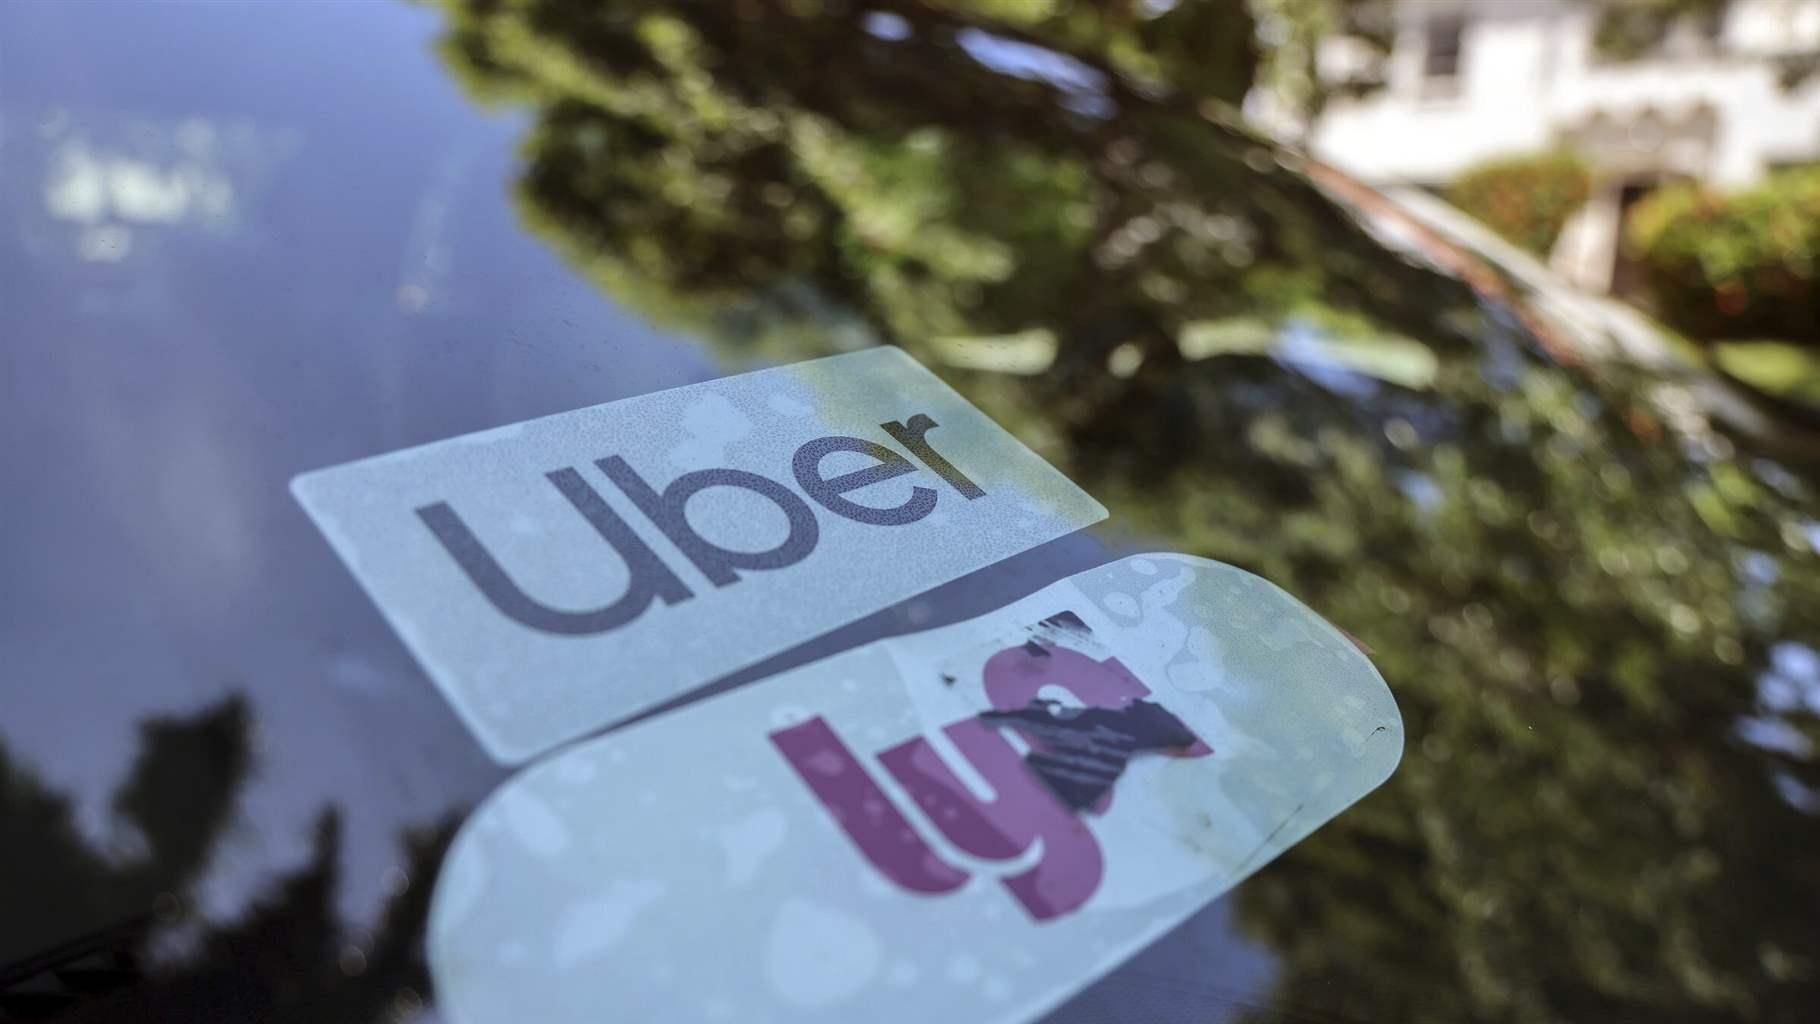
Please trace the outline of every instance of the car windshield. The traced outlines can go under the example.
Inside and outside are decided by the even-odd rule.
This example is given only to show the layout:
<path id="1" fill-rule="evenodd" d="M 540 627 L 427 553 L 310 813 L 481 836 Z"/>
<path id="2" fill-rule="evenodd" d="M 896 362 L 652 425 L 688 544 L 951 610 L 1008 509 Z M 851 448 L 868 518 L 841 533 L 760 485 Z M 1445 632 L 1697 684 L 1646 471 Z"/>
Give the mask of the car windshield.
<path id="1" fill-rule="evenodd" d="M 430 887 L 454 827 L 507 773 L 479 748 L 286 491 L 303 470 L 746 370 L 880 345 L 900 346 L 1111 509 L 1110 519 L 942 591 L 968 615 L 1133 550 L 1185 551 L 1254 571 L 1295 595 L 1366 648 L 1401 706 L 1409 747 L 1390 782 L 1144 952 L 1052 1011 L 1054 1021 L 1800 1019 L 1820 1003 L 1820 765 L 1820 514 L 1815 416 L 1719 375 L 1679 339 L 1632 314 L 1572 305 L 1535 266 L 1455 229 L 1440 203 L 1388 198 L 1245 127 L 1239 112 L 1254 60 L 1245 46 L 1187 61 L 1168 48 L 1232 35 L 1179 19 L 1117 19 L 1118 4 L 914 3 L 448 3 L 410 4 L 11 4 L 0 11 L 0 301 L 5 320 L 3 713 L 0 717 L 0 1016 L 441 1020 L 421 949 Z M 920 625 L 900 607 L 869 620 L 878 636 Z"/>

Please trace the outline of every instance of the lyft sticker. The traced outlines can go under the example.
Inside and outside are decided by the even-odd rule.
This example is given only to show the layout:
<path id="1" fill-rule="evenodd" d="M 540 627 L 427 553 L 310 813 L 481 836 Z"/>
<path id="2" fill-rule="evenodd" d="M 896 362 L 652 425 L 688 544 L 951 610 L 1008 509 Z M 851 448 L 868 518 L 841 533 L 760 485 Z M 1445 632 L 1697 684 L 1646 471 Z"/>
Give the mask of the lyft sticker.
<path id="1" fill-rule="evenodd" d="M 674 389 L 461 437 L 298 476 L 291 489 L 448 699 L 496 759 L 517 763 L 827 630 L 1104 518 L 1104 508 L 900 350 L 879 348 Z"/>
<path id="2" fill-rule="evenodd" d="M 997 612 L 956 625 L 870 644 L 562 751 L 506 782 L 463 825 L 435 888 L 427 938 L 440 1009 L 459 1024 L 620 1019 L 1007 1023 L 1026 1021 L 1077 992 L 1344 810 L 1391 775 L 1404 746 L 1401 718 L 1386 685 L 1353 642 L 1272 584 L 1228 566 L 1182 555 L 1129 558 L 1071 577 Z"/>

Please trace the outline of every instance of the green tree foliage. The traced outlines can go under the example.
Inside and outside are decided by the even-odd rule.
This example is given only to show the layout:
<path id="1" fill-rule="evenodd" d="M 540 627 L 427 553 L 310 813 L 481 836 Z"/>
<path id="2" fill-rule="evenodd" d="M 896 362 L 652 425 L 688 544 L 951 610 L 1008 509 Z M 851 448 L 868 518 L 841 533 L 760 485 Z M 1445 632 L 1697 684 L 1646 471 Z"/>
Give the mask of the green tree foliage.
<path id="1" fill-rule="evenodd" d="M 1396 317 L 1429 318 L 1399 296 L 1443 285 L 1400 264 L 1383 262 L 1377 245 L 1266 146 L 1223 119 L 1223 96 L 1168 86 L 1120 71 L 1113 43 L 1067 50 L 1038 47 L 1027 18 L 1006 24 L 956 5 L 803 3 L 800 14 L 773 4 L 618 4 L 605 16 L 586 5 L 539 1 L 524 5 L 459 4 L 444 49 L 478 95 L 518 96 L 539 106 L 520 192 L 526 214 L 608 287 L 635 292 L 647 311 L 775 332 L 828 315 L 794 286 L 807 279 L 865 328 L 896 337 L 972 336 L 1041 329 L 1059 337 L 1067 362 L 1099 369 L 1112 349 L 1129 343 L 1154 360 L 1178 360 L 1177 334 L 1196 320 L 1333 295 Z"/>
<path id="2" fill-rule="evenodd" d="M 1395 40 L 1391 4 L 1385 0 L 1252 0 L 1258 25 L 1259 61 L 1254 88 L 1269 93 L 1280 107 L 1307 125 L 1318 120 L 1332 94 L 1357 95 L 1368 93 L 1383 86 L 1383 65 Z M 1359 79 L 1336 82 L 1325 79 L 1318 66 L 1318 51 L 1323 41 L 1341 34 L 1366 45 L 1376 61 Z"/>
<path id="3" fill-rule="evenodd" d="M 1591 191 L 1591 174 L 1585 163 L 1573 153 L 1550 153 L 1493 160 L 1467 170 L 1447 189 L 1448 200 L 1513 243 L 1536 255 L 1547 257 L 1568 220 L 1587 200 Z"/>
<path id="4" fill-rule="evenodd" d="M 1642 260 L 1655 307 L 1667 321 L 1693 337 L 1710 340 L 1772 338 L 1820 345 L 1820 168 L 1778 174 L 1756 187 L 1729 197 L 1695 184 L 1666 187 L 1645 199 L 1634 210 L 1628 240 Z"/>
<path id="5" fill-rule="evenodd" d="M 1731 5 L 1731 0 L 1598 0 L 1599 18 L 1595 30 L 1594 42 L 1599 51 L 1609 58 L 1621 60 L 1644 56 L 1662 44 L 1675 23 L 1690 23 L 1710 29 L 1716 28 Z"/>
<path id="6" fill-rule="evenodd" d="M 1820 1000 L 1819 804 L 1809 646 L 1820 638 L 1820 570 L 1809 531 L 1818 506 L 1809 480 L 1715 435 L 1679 382 L 1556 363 L 1510 309 L 1388 251 L 1283 156 L 1223 117 L 1230 88 L 1145 40 L 1138 5 L 1078 2 L 1052 16 L 1012 2 L 585 3 L 446 0 L 450 64 L 475 92 L 533 110 L 518 195 L 528 222 L 618 299 L 704 337 L 734 360 L 800 358 L 883 341 L 908 348 L 1106 502 L 1123 528 L 1163 546 L 1239 564 L 1279 582 L 1371 647 L 1402 707 L 1412 744 L 1393 781 L 1240 889 L 1240 920 L 1282 955 L 1282 1002 L 1363 1020 L 1806 1020 Z"/>

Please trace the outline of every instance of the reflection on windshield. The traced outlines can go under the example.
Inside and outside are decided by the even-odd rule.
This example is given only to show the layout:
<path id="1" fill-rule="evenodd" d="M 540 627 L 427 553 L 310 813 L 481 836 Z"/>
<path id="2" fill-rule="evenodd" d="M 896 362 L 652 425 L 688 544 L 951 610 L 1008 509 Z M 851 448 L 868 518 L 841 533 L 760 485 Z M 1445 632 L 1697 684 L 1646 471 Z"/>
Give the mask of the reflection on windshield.
<path id="1" fill-rule="evenodd" d="M 883 341 L 907 347 L 1113 508 L 1116 520 L 1165 546 L 1241 565 L 1276 581 L 1369 645 L 1402 704 L 1412 748 L 1392 782 L 1239 890 L 1239 922 L 1281 955 L 1280 998 L 1362 1019 L 1796 1019 L 1820 999 L 1813 857 L 1819 836 L 1811 643 L 1820 633 L 1820 574 L 1808 471 L 1758 458 L 1684 408 L 1663 408 L 1657 382 L 1633 367 L 1559 365 L 1513 312 L 1455 280 L 1390 255 L 1287 160 L 1228 121 L 1251 64 L 1209 56 L 1241 51 L 1251 28 L 1227 4 L 1183 3 L 1148 21 L 1141 5 L 953 3 L 655 5 L 448 0 L 447 62 L 477 98 L 535 109 L 519 193 L 525 219 L 620 301 L 710 338 L 731 360 L 796 359 Z"/>
<path id="2" fill-rule="evenodd" d="M 16 902 L 0 920 L 0 964 L 6 964 L 7 1010 L 33 1018 L 106 1021 L 130 1013 L 157 1019 L 201 1019 L 383 1021 L 402 1019 L 419 1008 L 429 983 L 420 938 L 433 877 L 457 823 L 452 819 L 403 837 L 405 867 L 371 934 L 355 934 L 341 925 L 334 903 L 340 875 L 341 816 L 327 807 L 317 815 L 308 859 L 231 922 L 207 921 L 194 910 L 196 887 L 212 857 L 219 856 L 255 758 L 248 704 L 236 695 L 183 719 L 152 718 L 142 725 L 138 755 L 112 803 L 122 822 L 111 842 L 96 843 L 78 828 L 69 799 L 51 791 L 0 747 L 0 824 L 4 824 L 9 888 Z M 160 973 L 157 987 L 132 988 L 149 955 Z M 151 912 L 120 925 L 120 907 L 151 907 Z M 45 922 L 54 922 L 63 935 L 46 936 Z M 142 944 L 157 927 L 156 942 Z"/>
<path id="3" fill-rule="evenodd" d="M 42 168 L 15 167 L 18 171 L 39 172 L 41 209 L 24 211 L 27 234 L 39 245 L 60 249 L 67 245 L 85 262 L 119 263 L 160 232 L 180 227 L 227 237 L 242 227 L 240 210 L 248 198 L 241 191 L 263 188 L 274 167 L 289 157 L 299 145 L 294 133 L 256 127 L 249 122 L 193 116 L 174 122 L 88 112 L 77 118 L 68 109 L 54 108 L 32 126 L 44 153 Z"/>

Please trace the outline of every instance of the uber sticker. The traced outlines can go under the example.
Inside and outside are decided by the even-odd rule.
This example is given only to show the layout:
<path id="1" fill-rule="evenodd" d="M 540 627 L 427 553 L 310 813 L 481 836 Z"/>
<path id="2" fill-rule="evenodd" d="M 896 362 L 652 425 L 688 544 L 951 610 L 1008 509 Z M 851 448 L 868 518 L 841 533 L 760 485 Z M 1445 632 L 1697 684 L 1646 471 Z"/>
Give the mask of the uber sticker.
<path id="1" fill-rule="evenodd" d="M 839 625 L 1106 517 L 1104 508 L 900 350 L 881 348 L 707 382 L 508 426 L 301 475 L 292 491 L 488 751 L 498 760 L 518 762 Z"/>
<path id="2" fill-rule="evenodd" d="M 1002 1024 L 1027 1020 L 1080 990 L 1371 791 L 1394 771 L 1403 747 L 1402 721 L 1385 683 L 1349 639 L 1270 583 L 1228 566 L 1181 555 L 1133 557 L 1071 577 L 995 613 L 949 627 L 864 646 L 560 752 L 505 783 L 462 827 L 434 892 L 427 939 L 440 1009 L 460 1024 L 621 1020 L 854 1021 Z"/>

